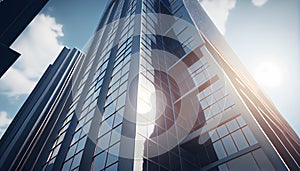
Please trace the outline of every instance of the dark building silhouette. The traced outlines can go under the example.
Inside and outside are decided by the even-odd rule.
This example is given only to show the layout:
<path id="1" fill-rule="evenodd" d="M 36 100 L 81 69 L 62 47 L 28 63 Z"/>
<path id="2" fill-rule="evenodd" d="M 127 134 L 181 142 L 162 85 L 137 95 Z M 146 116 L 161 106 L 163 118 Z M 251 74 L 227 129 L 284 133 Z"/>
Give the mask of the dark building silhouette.
<path id="1" fill-rule="evenodd" d="M 104 170 L 109 171 L 120 170 L 146 170 L 150 171 L 179 170 L 221 171 L 232 170 L 299 170 L 299 138 L 289 125 L 239 62 L 238 58 L 226 43 L 197 0 L 111 0 L 102 16 L 86 55 L 75 50 L 71 51 L 64 49 L 54 64 L 44 75 L 9 127 L 0 142 L 0 170 Z"/>
<path id="2" fill-rule="evenodd" d="M 26 27 L 44 6 L 49 0 L 37 0 L 39 1 L 33 0 L 1 0 L 0 3 L 0 42 L 0 57 L 1 61 L 0 66 L 0 78 L 17 59 L 20 55 L 19 53 L 9 48 L 11 45 L 22 32 Z"/>

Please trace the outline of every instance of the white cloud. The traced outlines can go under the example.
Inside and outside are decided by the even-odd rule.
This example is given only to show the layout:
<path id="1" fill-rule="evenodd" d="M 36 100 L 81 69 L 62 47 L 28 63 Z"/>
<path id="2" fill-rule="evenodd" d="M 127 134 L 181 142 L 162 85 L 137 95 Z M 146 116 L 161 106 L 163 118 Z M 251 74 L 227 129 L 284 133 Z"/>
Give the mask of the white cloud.
<path id="1" fill-rule="evenodd" d="M 0 92 L 6 94 L 10 96 L 17 96 L 23 94 L 29 94 L 33 88 L 36 82 L 41 76 L 45 71 L 49 64 L 53 63 L 56 58 L 63 47 L 59 41 L 58 38 L 63 36 L 62 25 L 57 23 L 54 17 L 42 14 L 39 14 L 29 25 L 26 29 L 21 35 L 15 42 L 12 46 L 12 48 L 22 54 L 17 61 L 7 72 L 0 80 L 1 87 L 0 88 Z"/>
<path id="2" fill-rule="evenodd" d="M 253 5 L 260 7 L 267 3 L 268 0 L 252 0 Z"/>
<path id="3" fill-rule="evenodd" d="M 230 10 L 234 8 L 236 4 L 236 0 L 200 0 L 200 3 L 201 5 L 207 13 L 219 30 L 223 35 L 225 34 L 226 30 L 226 24 L 229 13 Z"/>
<path id="4" fill-rule="evenodd" d="M 10 68 L 3 77 L 0 81 L 1 85 L 0 89 L 1 93 L 2 93 L 6 94 L 10 96 L 14 96 L 23 94 L 27 94 L 32 91 L 33 88 L 36 82 L 31 80 L 19 70 L 14 68 Z"/>
<path id="5" fill-rule="evenodd" d="M 12 120 L 13 119 L 8 118 L 7 114 L 8 113 L 4 111 L 0 111 L 0 127 L 5 127 L 9 125 Z"/>

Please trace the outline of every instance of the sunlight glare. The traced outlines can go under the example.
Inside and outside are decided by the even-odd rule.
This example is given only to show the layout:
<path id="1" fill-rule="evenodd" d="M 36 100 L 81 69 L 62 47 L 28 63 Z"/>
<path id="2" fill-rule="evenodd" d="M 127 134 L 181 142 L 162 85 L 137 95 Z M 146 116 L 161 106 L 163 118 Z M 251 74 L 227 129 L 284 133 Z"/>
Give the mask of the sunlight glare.
<path id="1" fill-rule="evenodd" d="M 279 65 L 276 64 L 271 62 L 263 62 L 257 66 L 254 77 L 256 81 L 260 84 L 264 86 L 271 87 L 279 86 L 282 82 L 282 78 L 283 76 L 282 71 Z"/>

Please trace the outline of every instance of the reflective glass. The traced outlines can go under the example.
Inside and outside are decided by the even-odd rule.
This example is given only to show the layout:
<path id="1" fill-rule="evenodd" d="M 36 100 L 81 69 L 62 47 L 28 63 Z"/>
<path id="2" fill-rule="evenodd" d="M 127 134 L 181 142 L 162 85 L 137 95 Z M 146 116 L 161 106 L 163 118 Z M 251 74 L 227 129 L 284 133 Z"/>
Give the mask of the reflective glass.
<path id="1" fill-rule="evenodd" d="M 110 133 L 108 133 L 106 134 L 100 138 L 99 139 L 97 144 L 98 146 L 99 147 L 103 150 L 107 149 L 109 145 L 110 135 Z"/>
<path id="2" fill-rule="evenodd" d="M 105 171 L 117 171 L 118 167 L 118 163 L 115 163 L 115 164 L 105 169 Z"/>
<path id="3" fill-rule="evenodd" d="M 241 127 L 245 125 L 246 125 L 246 123 L 242 117 L 243 116 L 240 116 L 236 118 L 238 122 Z"/>
<path id="4" fill-rule="evenodd" d="M 64 163 L 62 170 L 63 171 L 69 171 L 70 170 L 71 162 L 72 164 L 72 160 L 73 159 L 69 160 L 68 161 Z"/>
<path id="5" fill-rule="evenodd" d="M 239 128 L 239 127 L 235 119 L 232 120 L 226 123 L 227 129 L 228 127 L 229 132 L 232 132 Z"/>
<path id="6" fill-rule="evenodd" d="M 230 155 L 234 153 L 238 151 L 237 150 L 232 139 L 230 135 L 225 137 L 222 139 L 222 141 L 226 150 L 229 156 Z"/>
<path id="7" fill-rule="evenodd" d="M 218 126 L 217 131 L 220 136 L 221 137 L 222 137 L 228 134 L 229 133 L 226 127 L 224 126 L 226 125 L 223 125 L 219 127 Z"/>
<path id="8" fill-rule="evenodd" d="M 75 152 L 76 148 L 76 144 L 71 147 L 69 149 L 66 159 L 67 159 L 73 156 Z"/>
<path id="9" fill-rule="evenodd" d="M 104 152 L 98 155 L 94 158 L 93 171 L 98 171 L 104 168 L 106 160 L 107 152 Z"/>
<path id="10" fill-rule="evenodd" d="M 83 138 L 78 142 L 78 145 L 76 151 L 77 152 L 78 152 L 84 148 L 87 138 L 87 136 Z"/>
<path id="11" fill-rule="evenodd" d="M 239 150 L 241 150 L 249 146 L 241 130 L 239 130 L 233 133 L 232 134 L 233 139 L 235 142 Z"/>
<path id="12" fill-rule="evenodd" d="M 223 146 L 221 141 L 220 140 L 214 143 L 213 144 L 215 150 L 218 157 L 218 159 L 222 159 L 222 158 L 226 157 L 226 153 Z"/>
<path id="13" fill-rule="evenodd" d="M 121 133 L 122 125 L 119 125 L 119 126 L 114 129 L 113 129 L 111 137 L 111 141 L 110 144 L 113 144 L 120 140 L 121 136 Z"/>
<path id="14" fill-rule="evenodd" d="M 82 154 L 84 152 L 81 152 L 75 156 L 73 160 L 71 169 L 73 169 L 77 167 L 78 166 L 79 166 L 81 160 Z"/>
<path id="15" fill-rule="evenodd" d="M 248 126 L 246 127 L 245 127 L 242 129 L 250 145 L 253 145 L 257 143 L 257 141 L 253 134 L 252 133 Z"/>

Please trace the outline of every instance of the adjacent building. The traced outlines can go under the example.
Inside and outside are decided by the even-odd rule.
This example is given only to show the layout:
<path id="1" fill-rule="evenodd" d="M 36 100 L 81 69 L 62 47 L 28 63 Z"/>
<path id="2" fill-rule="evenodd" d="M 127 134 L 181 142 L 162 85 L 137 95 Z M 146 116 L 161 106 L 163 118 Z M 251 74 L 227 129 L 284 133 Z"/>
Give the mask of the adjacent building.
<path id="1" fill-rule="evenodd" d="M 108 170 L 149 170 L 205 170 L 209 171 L 220 170 L 299 170 L 300 158 L 299 138 L 289 125 L 239 62 L 238 58 L 230 48 L 202 8 L 197 0 L 111 0 L 102 16 L 86 55 L 74 50 L 64 49 L 54 64 L 57 67 L 46 72 L 7 130 L 0 142 L 0 170 Z"/>
<path id="2" fill-rule="evenodd" d="M 11 45 L 26 27 L 44 6 L 49 0 L 38 0 L 40 1 L 32 0 L 0 0 L 0 23 L 1 21 L 0 28 L 0 56 L 1 60 L 0 67 L 0 79 L 2 76 L 17 59 L 20 55 L 19 53 L 9 48 Z"/>

